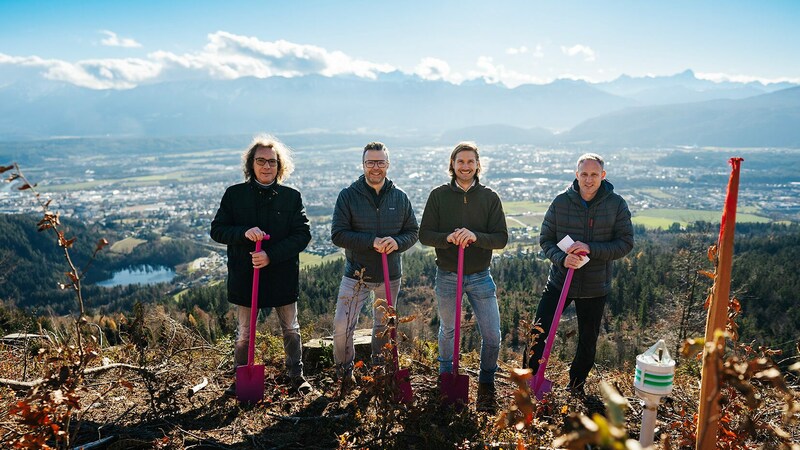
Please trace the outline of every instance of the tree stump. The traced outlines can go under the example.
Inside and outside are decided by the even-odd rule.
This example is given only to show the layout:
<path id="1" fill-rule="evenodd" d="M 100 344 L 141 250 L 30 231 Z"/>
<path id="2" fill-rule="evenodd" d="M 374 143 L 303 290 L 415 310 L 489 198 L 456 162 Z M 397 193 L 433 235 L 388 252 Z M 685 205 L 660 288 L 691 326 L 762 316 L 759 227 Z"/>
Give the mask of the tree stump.
<path id="1" fill-rule="evenodd" d="M 333 366 L 333 336 L 329 336 L 321 338 L 315 339 L 303 343 L 303 362 L 305 368 L 311 370 L 320 369 Z M 361 360 L 369 363 L 371 356 L 371 347 L 372 329 L 357 329 L 354 333 L 355 361 Z"/>

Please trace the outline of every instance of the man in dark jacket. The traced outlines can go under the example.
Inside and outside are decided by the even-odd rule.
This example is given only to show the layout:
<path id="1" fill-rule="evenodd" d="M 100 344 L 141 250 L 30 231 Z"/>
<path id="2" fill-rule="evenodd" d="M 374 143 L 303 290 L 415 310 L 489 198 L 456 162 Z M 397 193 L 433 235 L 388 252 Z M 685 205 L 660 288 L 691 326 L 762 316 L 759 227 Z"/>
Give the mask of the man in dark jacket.
<path id="1" fill-rule="evenodd" d="M 402 269 L 400 253 L 410 248 L 417 242 L 418 226 L 412 206 L 406 194 L 385 177 L 389 167 L 389 149 L 381 142 L 370 142 L 362 151 L 362 163 L 364 174 L 339 194 L 332 217 L 331 236 L 334 244 L 345 249 L 346 260 L 344 274 L 340 286 L 334 320 L 334 361 L 345 388 L 353 387 L 355 381 L 352 374 L 354 358 L 353 335 L 362 306 L 371 293 L 385 298 L 385 283 L 389 281 L 392 298 L 396 299 L 400 286 Z M 387 341 L 382 309 L 373 307 L 373 320 L 372 351 L 373 363 L 381 363 L 384 345 Z M 381 253 L 387 253 L 389 280 L 384 280 Z"/>
<path id="2" fill-rule="evenodd" d="M 552 262 L 547 283 L 537 310 L 536 319 L 543 331 L 538 337 L 532 351 L 526 349 L 522 364 L 537 371 L 568 269 L 575 269 L 565 306 L 574 301 L 578 322 L 578 343 L 575 356 L 571 365 L 569 388 L 574 395 L 583 396 L 585 380 L 594 364 L 598 336 L 607 296 L 610 291 L 613 261 L 623 257 L 633 249 L 634 240 L 631 214 L 624 199 L 614 192 L 614 186 L 605 179 L 604 160 L 600 155 L 588 153 L 581 156 L 577 163 L 576 178 L 568 189 L 556 197 L 546 212 L 540 234 L 540 245 L 544 253 Z M 557 245 L 566 235 L 575 242 L 564 252 Z"/>
<path id="3" fill-rule="evenodd" d="M 439 374 L 452 371 L 454 345 L 454 321 L 462 319 L 455 317 L 456 300 L 458 246 L 464 246 L 464 264 L 463 291 L 467 296 L 475 316 L 482 339 L 481 348 L 478 393 L 478 409 L 492 411 L 496 406 L 494 381 L 501 340 L 499 309 L 496 294 L 496 286 L 489 270 L 493 250 L 505 248 L 508 240 L 507 225 L 500 198 L 494 191 L 478 182 L 481 169 L 478 148 L 473 142 L 461 142 L 451 152 L 449 163 L 450 183 L 435 188 L 430 194 L 424 210 L 420 230 L 420 240 L 422 244 L 435 247 L 437 269 L 435 285 L 440 325 L 439 330 Z"/>
<path id="4" fill-rule="evenodd" d="M 227 245 L 228 267 L 227 290 L 229 301 L 237 306 L 238 327 L 234 356 L 234 366 L 247 365 L 253 271 L 260 268 L 258 299 L 258 308 L 272 307 L 277 314 L 282 328 L 286 367 L 294 389 L 304 395 L 312 389 L 303 376 L 302 347 L 297 316 L 297 302 L 299 295 L 299 253 L 305 249 L 311 238 L 309 225 L 300 192 L 281 183 L 293 172 L 294 166 L 289 149 L 281 142 L 272 136 L 258 136 L 243 156 L 243 173 L 246 181 L 229 187 L 224 194 L 215 217 L 212 222 L 210 234 L 213 240 Z M 255 253 L 255 242 L 263 239 L 268 234 L 270 238 L 262 242 L 262 251 Z M 231 386 L 225 393 L 235 395 L 235 386 Z"/>

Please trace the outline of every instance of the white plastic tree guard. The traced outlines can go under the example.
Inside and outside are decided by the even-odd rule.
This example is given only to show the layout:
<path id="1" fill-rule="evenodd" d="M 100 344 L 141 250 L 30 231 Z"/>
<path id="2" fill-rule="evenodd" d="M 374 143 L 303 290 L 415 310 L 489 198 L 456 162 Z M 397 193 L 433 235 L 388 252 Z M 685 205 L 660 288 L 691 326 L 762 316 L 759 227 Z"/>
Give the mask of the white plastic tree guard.
<path id="1" fill-rule="evenodd" d="M 663 396 L 670 394 L 673 388 L 673 381 L 675 366 L 675 362 L 671 357 L 664 341 L 660 340 L 641 355 L 636 356 L 636 369 L 634 383 L 637 396 L 641 398 L 644 404 L 642 415 L 642 422 L 639 442 L 643 446 L 648 446 L 653 443 L 656 423 L 657 408 Z"/>

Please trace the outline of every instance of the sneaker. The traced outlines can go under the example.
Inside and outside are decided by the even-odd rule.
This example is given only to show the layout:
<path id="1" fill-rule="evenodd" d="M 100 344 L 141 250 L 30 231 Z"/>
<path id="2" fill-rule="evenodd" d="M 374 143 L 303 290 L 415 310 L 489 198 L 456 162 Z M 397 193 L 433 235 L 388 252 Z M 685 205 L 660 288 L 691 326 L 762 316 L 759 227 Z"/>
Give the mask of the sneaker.
<path id="1" fill-rule="evenodd" d="M 291 383 L 293 390 L 299 394 L 304 396 L 312 392 L 313 388 L 304 377 L 302 374 L 298 376 L 291 377 Z"/>
<path id="2" fill-rule="evenodd" d="M 496 391 L 494 383 L 479 383 L 478 388 L 476 406 L 477 411 L 492 413 L 492 414 L 496 412 L 497 406 Z"/>

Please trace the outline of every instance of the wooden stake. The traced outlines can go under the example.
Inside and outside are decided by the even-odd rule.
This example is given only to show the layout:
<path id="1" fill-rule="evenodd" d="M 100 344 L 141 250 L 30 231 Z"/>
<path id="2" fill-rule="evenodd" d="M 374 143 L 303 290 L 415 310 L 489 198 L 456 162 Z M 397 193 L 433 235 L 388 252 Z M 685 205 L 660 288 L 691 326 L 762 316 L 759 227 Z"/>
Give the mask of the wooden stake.
<path id="1" fill-rule="evenodd" d="M 715 450 L 720 414 L 719 366 L 724 350 L 724 344 L 719 349 L 718 338 L 726 329 L 729 301 L 734 237 L 740 166 L 742 158 L 732 158 L 728 161 L 732 166 L 721 223 L 718 247 L 716 274 L 709 307 L 705 332 L 705 345 L 702 368 L 697 433 L 696 450 Z"/>

